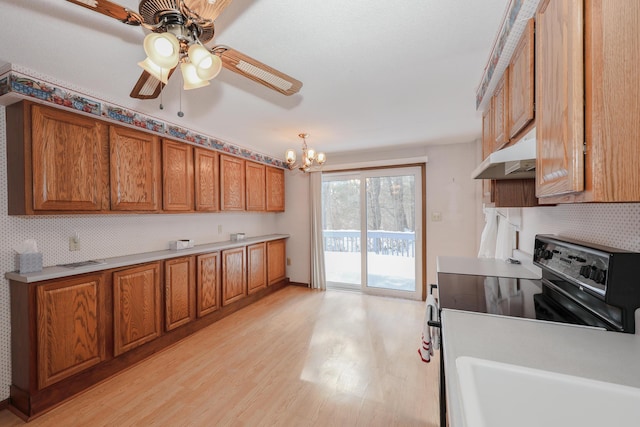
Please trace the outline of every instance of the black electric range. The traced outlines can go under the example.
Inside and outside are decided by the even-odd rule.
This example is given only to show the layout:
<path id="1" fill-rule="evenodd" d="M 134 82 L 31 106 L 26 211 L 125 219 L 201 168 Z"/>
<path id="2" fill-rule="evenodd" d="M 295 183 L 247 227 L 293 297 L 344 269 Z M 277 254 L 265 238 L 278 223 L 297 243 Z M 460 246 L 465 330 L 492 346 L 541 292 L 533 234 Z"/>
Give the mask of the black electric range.
<path id="1" fill-rule="evenodd" d="M 534 279 L 494 274 L 471 274 L 462 265 L 458 272 L 438 272 L 437 292 L 439 309 L 455 309 L 496 315 L 517 317 L 597 327 L 616 332 L 632 333 L 636 332 L 635 313 L 640 307 L 640 254 L 551 235 L 536 235 L 532 262 L 542 270 L 541 279 Z M 446 391 L 444 385 L 444 356 L 440 354 L 440 400 L 441 426 L 446 425 Z M 446 326 L 438 320 L 429 323 L 446 331 Z"/>

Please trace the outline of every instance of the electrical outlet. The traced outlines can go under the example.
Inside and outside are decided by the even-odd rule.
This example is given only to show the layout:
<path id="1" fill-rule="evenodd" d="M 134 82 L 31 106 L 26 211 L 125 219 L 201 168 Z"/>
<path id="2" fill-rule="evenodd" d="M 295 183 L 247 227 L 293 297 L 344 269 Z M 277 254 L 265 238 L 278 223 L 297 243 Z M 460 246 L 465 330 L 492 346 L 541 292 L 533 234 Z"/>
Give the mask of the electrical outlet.
<path id="1" fill-rule="evenodd" d="M 286 265 L 289 266 L 291 266 L 291 258 L 287 257 L 286 261 Z"/>
<path id="2" fill-rule="evenodd" d="M 80 249 L 80 241 L 78 233 L 73 234 L 75 235 L 69 237 L 69 251 L 79 251 Z"/>
<path id="3" fill-rule="evenodd" d="M 222 234 L 223 229 L 222 225 L 218 225 L 218 234 Z"/>
<path id="4" fill-rule="evenodd" d="M 442 213 L 437 211 L 431 213 L 431 219 L 433 222 L 437 222 L 442 221 Z"/>

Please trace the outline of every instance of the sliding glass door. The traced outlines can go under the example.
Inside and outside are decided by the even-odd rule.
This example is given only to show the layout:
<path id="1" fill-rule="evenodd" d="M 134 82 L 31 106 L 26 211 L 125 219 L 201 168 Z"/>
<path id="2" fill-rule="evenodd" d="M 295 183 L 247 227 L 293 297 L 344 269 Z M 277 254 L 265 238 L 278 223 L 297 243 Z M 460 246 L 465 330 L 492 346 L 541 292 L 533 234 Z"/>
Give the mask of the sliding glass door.
<path id="1" fill-rule="evenodd" d="M 368 293 L 421 299 L 422 255 L 421 168 L 411 167 L 342 173 L 323 174 L 323 222 L 327 286 L 358 289 Z"/>

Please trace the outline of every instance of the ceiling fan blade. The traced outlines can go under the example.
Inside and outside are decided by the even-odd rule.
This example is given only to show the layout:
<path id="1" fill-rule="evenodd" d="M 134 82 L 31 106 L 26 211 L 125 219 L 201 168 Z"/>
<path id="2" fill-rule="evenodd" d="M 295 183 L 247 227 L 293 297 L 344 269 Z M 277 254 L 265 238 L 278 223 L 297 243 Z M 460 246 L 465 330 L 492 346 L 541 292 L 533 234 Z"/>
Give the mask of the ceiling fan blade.
<path id="1" fill-rule="evenodd" d="M 205 19 L 213 21 L 217 18 L 232 1 L 233 0 L 184 0 L 184 3 L 190 11 L 196 14 Z"/>
<path id="2" fill-rule="evenodd" d="M 122 6 L 107 0 L 66 0 L 68 1 L 105 15 L 131 25 L 140 25 L 143 21 L 141 17 L 136 13 Z"/>
<path id="3" fill-rule="evenodd" d="M 130 94 L 130 97 L 140 99 L 154 99 L 158 97 L 164 86 L 160 81 L 145 70 L 143 70 L 142 74 L 134 86 Z M 176 68 L 174 67 L 169 73 L 168 79 L 170 78 Z"/>
<path id="4" fill-rule="evenodd" d="M 221 58 L 223 67 L 288 96 L 296 93 L 302 88 L 302 82 L 295 79 L 256 60 L 243 54 L 238 51 L 225 46 L 214 46 L 211 50 L 215 54 Z"/>

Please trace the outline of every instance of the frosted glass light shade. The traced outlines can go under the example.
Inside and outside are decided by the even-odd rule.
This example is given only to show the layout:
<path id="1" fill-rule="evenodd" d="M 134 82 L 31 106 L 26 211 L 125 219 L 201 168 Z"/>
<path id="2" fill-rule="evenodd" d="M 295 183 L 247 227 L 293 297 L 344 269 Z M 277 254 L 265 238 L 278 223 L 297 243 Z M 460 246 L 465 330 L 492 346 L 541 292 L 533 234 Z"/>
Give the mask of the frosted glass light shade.
<path id="1" fill-rule="evenodd" d="M 288 149 L 285 153 L 285 159 L 287 163 L 287 164 L 291 164 L 295 163 L 296 159 L 296 154 L 294 150 L 292 149 Z"/>
<path id="2" fill-rule="evenodd" d="M 162 82 L 162 83 L 166 85 L 168 81 L 169 74 L 171 70 L 170 68 L 162 68 L 157 64 L 153 62 L 149 57 L 137 64 L 151 75 Z"/>
<path id="3" fill-rule="evenodd" d="M 145 51 L 148 56 L 154 63 L 163 68 L 167 68 L 171 69 L 177 65 L 179 61 L 180 45 L 178 40 L 172 33 L 150 33 L 145 37 L 143 46 Z"/>
<path id="4" fill-rule="evenodd" d="M 307 151 L 307 156 L 310 160 L 314 160 L 316 156 L 316 153 L 314 149 L 313 148 L 309 148 Z"/>
<path id="5" fill-rule="evenodd" d="M 326 161 L 326 157 L 325 153 L 321 152 L 320 151 L 317 155 L 316 159 L 317 163 L 321 165 Z"/>
<path id="6" fill-rule="evenodd" d="M 222 64 L 219 57 L 210 53 L 203 45 L 194 44 L 189 47 L 188 54 L 191 63 L 195 65 L 198 77 L 203 80 L 210 80 L 216 77 L 222 68 Z"/>
<path id="7" fill-rule="evenodd" d="M 200 78 L 197 73 L 195 65 L 191 63 L 182 63 L 181 68 L 184 84 L 183 86 L 185 90 L 189 90 L 198 88 L 203 87 L 209 85 L 209 82 Z"/>

